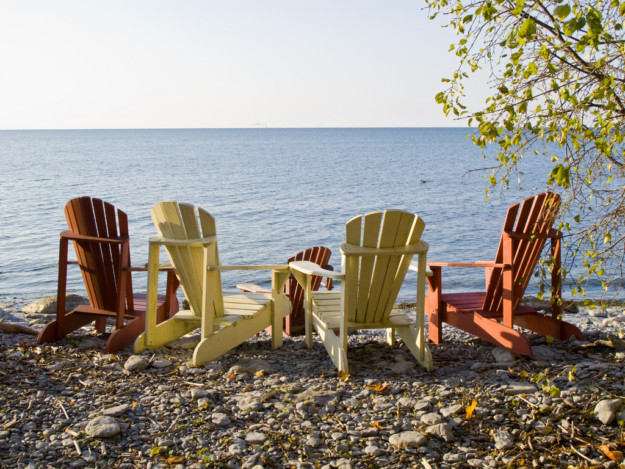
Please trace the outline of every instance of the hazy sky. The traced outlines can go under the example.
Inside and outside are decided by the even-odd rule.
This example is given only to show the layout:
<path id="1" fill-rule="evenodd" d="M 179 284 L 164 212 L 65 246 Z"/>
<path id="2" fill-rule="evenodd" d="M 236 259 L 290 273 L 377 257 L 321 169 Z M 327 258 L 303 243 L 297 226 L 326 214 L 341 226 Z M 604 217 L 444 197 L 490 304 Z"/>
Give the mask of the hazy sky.
<path id="1" fill-rule="evenodd" d="M 278 127 L 444 126 L 465 125 L 444 116 L 433 96 L 444 88 L 440 78 L 452 74 L 455 62 L 447 46 L 456 39 L 452 32 L 427 19 L 422 0 L 131 0 L 0 0 L 0 129 L 81 128 Z"/>

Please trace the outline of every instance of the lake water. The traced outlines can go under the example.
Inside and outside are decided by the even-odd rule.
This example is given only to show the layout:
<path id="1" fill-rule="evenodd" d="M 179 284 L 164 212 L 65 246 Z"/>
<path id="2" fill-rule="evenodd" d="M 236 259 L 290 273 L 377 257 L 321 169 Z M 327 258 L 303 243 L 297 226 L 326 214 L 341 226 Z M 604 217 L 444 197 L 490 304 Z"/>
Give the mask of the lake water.
<path id="1" fill-rule="evenodd" d="M 352 217 L 370 211 L 391 208 L 403 209 L 419 214 L 427 224 L 423 238 L 430 243 L 429 260 L 467 261 L 493 259 L 507 206 L 541 190 L 546 168 L 536 161 L 525 170 L 524 185 L 484 201 L 485 182 L 480 172 L 467 176 L 468 170 L 490 165 L 466 136 L 471 130 L 456 128 L 388 128 L 380 129 L 225 129 L 151 130 L 0 131 L 0 164 L 3 180 L 0 192 L 0 297 L 27 301 L 56 293 L 59 232 L 66 228 L 63 210 L 67 201 L 83 194 L 108 200 L 129 215 L 133 266 L 147 262 L 148 238 L 155 233 L 150 216 L 151 205 L 163 200 L 176 200 L 201 206 L 213 214 L 217 222 L 221 262 L 225 264 L 283 263 L 291 254 L 316 244 L 332 248 L 332 264 L 340 268 L 340 244 L 344 239 L 344 225 Z M 451 291 L 483 288 L 483 275 L 472 269 L 447 269 L 444 287 Z M 237 282 L 250 281 L 268 285 L 269 274 L 242 272 L 224 275 L 224 288 L 234 288 Z M 399 296 L 403 300 L 414 298 L 415 275 L 410 273 Z M 70 268 L 69 292 L 83 293 L 79 272 Z M 139 275 L 133 278 L 136 291 L 145 291 L 145 276 Z"/>

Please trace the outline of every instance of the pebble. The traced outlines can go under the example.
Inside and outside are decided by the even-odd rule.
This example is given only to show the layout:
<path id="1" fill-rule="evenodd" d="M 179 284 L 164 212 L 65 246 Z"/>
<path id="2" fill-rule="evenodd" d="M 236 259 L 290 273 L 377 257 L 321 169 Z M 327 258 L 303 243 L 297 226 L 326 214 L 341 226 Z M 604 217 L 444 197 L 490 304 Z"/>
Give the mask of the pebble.
<path id="1" fill-rule="evenodd" d="M 436 368 L 430 374 L 419 367 L 399 339 L 394 347 L 386 345 L 384 331 L 349 334 L 350 376 L 339 376 L 316 335 L 312 351 L 305 346 L 303 337 L 286 338 L 282 349 L 272 350 L 270 335 L 263 332 L 205 367 L 191 368 L 186 365 L 192 352 L 186 345 L 198 341 L 197 332 L 178 342 L 136 357 L 128 350 L 106 355 L 100 351 L 107 337 L 85 328 L 63 342 L 37 347 L 32 336 L 0 333 L 0 383 L 10 376 L 12 385 L 2 388 L 4 403 L 0 413 L 0 452 L 7 467 L 116 467 L 189 468 L 214 467 L 252 469 L 275 467 L 313 468 L 359 468 L 371 464 L 391 468 L 416 467 L 508 467 L 523 461 L 526 467 L 611 467 L 609 458 L 597 448 L 621 440 L 619 421 L 624 421 L 625 349 L 594 343 L 599 339 L 618 338 L 623 310 L 607 311 L 609 321 L 591 316 L 582 310 L 566 318 L 581 325 L 588 341 L 557 341 L 548 344 L 543 336 L 529 335 L 534 357 L 518 357 L 450 327 L 445 327 L 445 343 L 431 346 Z M 466 410 L 474 400 L 478 404 L 468 419 Z M 575 444 L 579 435 L 587 444 Z"/>
<path id="2" fill-rule="evenodd" d="M 108 416 L 100 416 L 90 421 L 85 428 L 85 432 L 90 436 L 96 438 L 104 438 L 113 436 L 119 433 L 121 430 L 119 423 L 112 417 Z"/>
<path id="3" fill-rule="evenodd" d="M 140 371 L 148 367 L 148 362 L 143 357 L 136 355 L 131 355 L 127 360 L 124 365 L 124 369 L 130 372 Z"/>

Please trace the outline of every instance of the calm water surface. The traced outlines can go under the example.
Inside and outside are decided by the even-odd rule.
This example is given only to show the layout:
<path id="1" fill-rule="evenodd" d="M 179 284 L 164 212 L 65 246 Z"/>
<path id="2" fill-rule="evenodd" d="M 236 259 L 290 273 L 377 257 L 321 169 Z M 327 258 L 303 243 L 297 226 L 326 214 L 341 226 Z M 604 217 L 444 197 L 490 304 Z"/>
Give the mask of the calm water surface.
<path id="1" fill-rule="evenodd" d="M 543 190 L 540 163 L 526 169 L 523 189 L 513 189 L 484 203 L 484 180 L 479 172 L 467 177 L 467 170 L 490 165 L 466 137 L 469 130 L 446 128 L 410 128 L 402 129 L 247 129 L 21 131 L 0 131 L 0 166 L 4 175 L 0 193 L 0 301 L 6 297 L 28 300 L 56 293 L 59 232 L 66 228 L 63 209 L 69 199 L 86 194 L 107 200 L 129 214 L 133 266 L 147 262 L 148 238 L 155 233 L 150 217 L 151 206 L 162 200 L 176 200 L 201 206 L 216 216 L 222 264 L 280 263 L 299 250 L 318 244 L 332 248 L 332 264 L 340 267 L 340 244 L 344 238 L 344 225 L 351 217 L 373 210 L 396 208 L 418 213 L 426 223 L 424 238 L 430 244 L 429 260 L 465 261 L 493 259 L 507 205 Z M 480 289 L 483 285 L 483 275 L 473 270 L 452 269 L 445 285 L 449 290 Z M 224 275 L 224 287 L 229 288 L 244 280 L 268 285 L 269 274 L 243 272 Z M 409 274 L 399 299 L 413 299 L 416 275 Z M 70 273 L 69 291 L 83 293 L 79 272 Z M 145 278 L 140 275 L 134 278 L 136 290 L 145 290 Z"/>

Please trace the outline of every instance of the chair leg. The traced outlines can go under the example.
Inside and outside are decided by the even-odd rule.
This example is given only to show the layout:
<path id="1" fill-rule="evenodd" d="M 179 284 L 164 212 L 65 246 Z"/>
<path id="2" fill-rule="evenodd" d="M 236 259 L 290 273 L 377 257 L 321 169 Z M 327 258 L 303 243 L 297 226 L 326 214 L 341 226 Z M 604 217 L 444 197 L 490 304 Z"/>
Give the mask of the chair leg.
<path id="1" fill-rule="evenodd" d="M 108 353 L 113 353 L 123 349 L 128 346 L 134 343 L 137 338 L 145 329 L 145 316 L 141 315 L 129 321 L 121 328 L 115 330 L 109 337 L 105 346 L 105 351 Z"/>
<path id="2" fill-rule="evenodd" d="M 272 307 L 267 307 L 251 318 L 237 319 L 231 324 L 226 326 L 203 339 L 199 342 L 194 351 L 192 359 L 192 365 L 198 367 L 203 365 L 219 357 L 255 335 L 258 332 L 263 330 L 271 322 Z"/>
<path id="3" fill-rule="evenodd" d="M 583 333 L 573 324 L 553 318 L 552 316 L 543 314 L 536 312 L 537 313 L 524 314 L 515 316 L 514 324 L 542 335 L 554 337 L 559 340 L 566 340 L 572 336 L 579 340 L 584 340 Z"/>
<path id="4" fill-rule="evenodd" d="M 507 326 L 492 319 L 487 318 L 475 312 L 448 312 L 444 321 L 449 324 L 487 341 L 521 355 L 532 356 L 532 351 L 529 342 L 523 334 L 513 328 Z"/>
<path id="5" fill-rule="evenodd" d="M 396 330 L 401 339 L 419 363 L 426 371 L 433 371 L 433 361 L 430 349 L 427 343 L 422 344 L 419 348 L 417 331 L 411 327 L 398 327 Z"/>
<path id="6" fill-rule="evenodd" d="M 38 344 L 55 342 L 61 339 L 70 333 L 93 322 L 94 318 L 90 315 L 71 312 L 64 316 L 63 321 L 53 320 L 45 326 L 39 334 L 37 341 Z"/>

